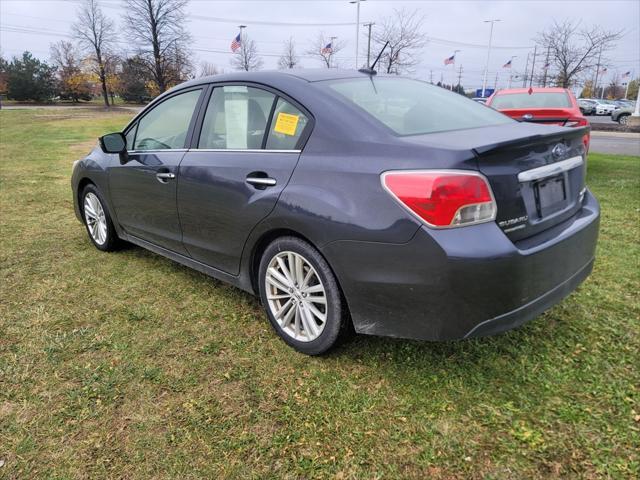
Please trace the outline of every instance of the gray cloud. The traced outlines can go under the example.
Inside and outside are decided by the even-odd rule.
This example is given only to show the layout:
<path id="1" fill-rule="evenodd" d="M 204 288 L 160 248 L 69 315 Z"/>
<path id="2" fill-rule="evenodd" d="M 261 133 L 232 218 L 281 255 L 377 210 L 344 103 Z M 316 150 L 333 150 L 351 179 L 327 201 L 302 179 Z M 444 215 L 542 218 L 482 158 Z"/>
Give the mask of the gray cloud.
<path id="1" fill-rule="evenodd" d="M 462 83 L 467 87 L 480 87 L 485 62 L 489 28 L 484 19 L 501 18 L 494 31 L 494 45 L 489 70 L 490 84 L 494 83 L 496 71 L 499 76 L 499 84 L 505 87 L 510 71 L 501 67 L 514 54 L 513 73 L 522 72 L 536 33 L 552 24 L 553 20 L 578 19 L 585 25 L 597 24 L 606 29 L 624 29 L 625 35 L 617 49 L 609 55 L 610 74 L 631 70 L 640 75 L 640 2 L 634 0 L 582 1 L 546 1 L 385 1 L 367 0 L 361 4 L 361 22 L 378 21 L 391 14 L 394 8 L 416 9 L 425 15 L 424 31 L 430 39 L 422 54 L 414 76 L 428 80 L 431 72 L 435 82 L 442 76 L 447 83 L 454 79 L 453 66 L 443 66 L 443 60 L 459 48 L 456 67 L 463 66 Z M 260 53 L 264 55 L 264 68 L 275 68 L 285 40 L 293 36 L 304 67 L 321 67 L 317 61 L 304 55 L 319 31 L 346 41 L 348 46 L 338 55 L 341 66 L 351 68 L 355 66 L 355 7 L 346 0 L 316 1 L 295 0 L 229 1 L 191 0 L 188 10 L 188 24 L 195 40 L 193 47 L 197 62 L 206 61 L 230 71 L 230 42 L 237 33 L 237 19 L 248 26 L 246 33 L 256 41 Z M 0 49 L 5 56 L 14 56 L 28 49 L 41 58 L 49 58 L 49 44 L 69 33 L 78 5 L 77 0 L 0 0 Z M 120 25 L 124 4 L 119 0 L 102 0 L 105 12 Z M 360 46 L 366 46 L 365 29 L 361 28 Z M 126 43 L 122 34 L 121 47 L 126 50 Z"/>

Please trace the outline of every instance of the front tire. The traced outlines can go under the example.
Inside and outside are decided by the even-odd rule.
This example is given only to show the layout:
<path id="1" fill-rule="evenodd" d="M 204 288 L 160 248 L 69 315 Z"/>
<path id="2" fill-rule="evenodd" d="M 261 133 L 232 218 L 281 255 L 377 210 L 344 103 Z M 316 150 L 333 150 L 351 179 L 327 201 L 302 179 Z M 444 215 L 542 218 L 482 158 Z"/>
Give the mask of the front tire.
<path id="1" fill-rule="evenodd" d="M 626 114 L 624 115 L 620 115 L 618 119 L 618 123 L 625 126 L 628 124 L 629 116 L 630 115 Z"/>
<path id="2" fill-rule="evenodd" d="M 89 238 L 96 248 L 102 251 L 112 251 L 116 249 L 118 245 L 118 238 L 105 202 L 99 190 L 92 184 L 88 184 L 83 190 L 81 197 L 81 205 L 84 222 Z"/>
<path id="3" fill-rule="evenodd" d="M 261 259 L 259 270 L 260 296 L 271 324 L 281 338 L 289 345 L 300 352 L 310 355 L 319 355 L 331 349 L 348 331 L 350 323 L 348 312 L 337 281 L 327 262 L 317 250 L 307 242 L 295 237 L 282 237 L 272 242 L 266 249 Z"/>

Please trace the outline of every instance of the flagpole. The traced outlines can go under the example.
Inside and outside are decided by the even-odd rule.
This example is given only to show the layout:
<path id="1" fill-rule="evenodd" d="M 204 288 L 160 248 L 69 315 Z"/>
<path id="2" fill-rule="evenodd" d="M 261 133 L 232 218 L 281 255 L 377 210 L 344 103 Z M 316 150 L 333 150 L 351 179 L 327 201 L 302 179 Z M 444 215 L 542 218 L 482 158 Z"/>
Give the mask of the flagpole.
<path id="1" fill-rule="evenodd" d="M 456 57 L 457 53 L 461 51 L 462 50 L 454 50 L 453 61 L 452 65 L 453 65 L 452 79 L 452 83 L 450 87 L 450 90 L 453 91 L 453 83 L 455 80 L 455 67 Z"/>

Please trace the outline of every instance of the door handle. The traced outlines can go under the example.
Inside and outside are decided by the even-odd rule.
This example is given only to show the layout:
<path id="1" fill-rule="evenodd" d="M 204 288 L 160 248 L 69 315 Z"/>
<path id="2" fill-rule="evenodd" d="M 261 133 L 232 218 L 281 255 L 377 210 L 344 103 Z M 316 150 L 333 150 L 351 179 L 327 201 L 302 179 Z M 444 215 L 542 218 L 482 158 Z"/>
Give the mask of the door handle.
<path id="1" fill-rule="evenodd" d="M 170 172 L 158 172 L 160 173 L 156 173 L 156 177 L 159 182 L 161 183 L 165 183 L 169 180 L 175 179 L 175 174 Z"/>
<path id="2" fill-rule="evenodd" d="M 277 182 L 276 179 L 267 177 L 254 177 L 250 176 L 246 178 L 246 183 L 259 187 L 275 186 Z"/>

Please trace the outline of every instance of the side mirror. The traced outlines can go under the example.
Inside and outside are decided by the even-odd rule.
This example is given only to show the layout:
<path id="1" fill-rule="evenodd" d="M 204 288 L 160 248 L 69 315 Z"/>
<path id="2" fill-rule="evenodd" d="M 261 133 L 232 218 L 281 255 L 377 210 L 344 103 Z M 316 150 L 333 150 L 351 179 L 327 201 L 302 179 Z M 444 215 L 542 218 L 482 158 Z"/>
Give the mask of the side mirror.
<path id="1" fill-rule="evenodd" d="M 124 135 L 120 132 L 116 132 L 105 135 L 99 138 L 100 146 L 103 152 L 113 154 L 121 154 L 126 153 L 126 139 Z"/>

